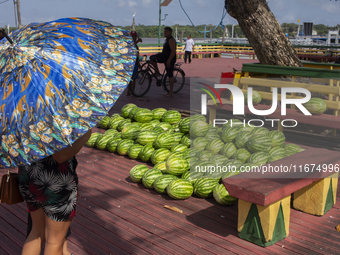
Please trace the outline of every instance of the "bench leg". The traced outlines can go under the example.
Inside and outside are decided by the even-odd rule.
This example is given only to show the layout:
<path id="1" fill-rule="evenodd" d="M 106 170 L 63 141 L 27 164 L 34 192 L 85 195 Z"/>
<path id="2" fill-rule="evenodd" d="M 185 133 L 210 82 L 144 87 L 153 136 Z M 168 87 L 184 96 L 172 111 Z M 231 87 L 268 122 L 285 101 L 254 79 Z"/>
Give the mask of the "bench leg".
<path id="1" fill-rule="evenodd" d="M 325 214 L 329 211 L 336 202 L 336 196 L 338 181 L 338 173 L 335 173 L 328 177 L 315 182 L 302 189 L 301 189 L 293 194 L 293 208 L 304 212 L 309 214 L 321 216 Z"/>
<path id="2" fill-rule="evenodd" d="M 213 124 L 214 120 L 215 118 L 216 120 L 216 109 L 214 108 L 209 108 L 209 124 Z"/>
<path id="3" fill-rule="evenodd" d="M 238 229 L 239 237 L 246 240 L 261 246 L 269 246 L 283 239 L 289 235 L 290 207 L 290 201 L 291 197 L 290 195 L 267 206 L 262 206 L 250 203 L 243 200 L 239 199 L 238 204 Z"/>
<path id="4" fill-rule="evenodd" d="M 283 127 L 281 123 L 281 120 L 279 120 L 278 123 L 278 131 L 283 132 Z"/>

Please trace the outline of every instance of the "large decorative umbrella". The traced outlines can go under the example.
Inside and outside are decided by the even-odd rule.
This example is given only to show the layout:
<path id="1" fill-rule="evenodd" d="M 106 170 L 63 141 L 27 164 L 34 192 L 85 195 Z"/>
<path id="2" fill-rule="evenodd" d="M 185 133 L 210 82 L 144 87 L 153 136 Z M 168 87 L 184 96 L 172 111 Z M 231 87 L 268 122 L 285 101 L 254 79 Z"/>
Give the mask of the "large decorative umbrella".
<path id="1" fill-rule="evenodd" d="M 97 123 L 105 116 L 129 83 L 136 59 L 136 49 L 129 32 L 113 26 L 106 22 L 80 18 L 67 18 L 41 24 L 33 23 L 13 32 L 8 36 L 12 40 L 1 39 L 0 44 L 0 125 L 1 135 L 0 168 L 5 168 L 26 165 L 46 157 L 69 146 Z"/>

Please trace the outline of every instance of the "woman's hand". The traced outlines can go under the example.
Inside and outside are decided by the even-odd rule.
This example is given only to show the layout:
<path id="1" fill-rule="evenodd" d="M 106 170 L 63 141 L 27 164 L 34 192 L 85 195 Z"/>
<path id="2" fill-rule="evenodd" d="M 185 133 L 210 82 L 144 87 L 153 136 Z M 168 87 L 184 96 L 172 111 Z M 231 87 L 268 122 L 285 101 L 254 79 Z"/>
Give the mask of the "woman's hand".
<path id="1" fill-rule="evenodd" d="M 90 138 L 92 131 L 92 129 L 91 128 L 88 132 L 78 139 L 70 146 L 52 155 L 52 156 L 59 164 L 64 162 L 73 157 L 78 153 L 88 140 Z"/>

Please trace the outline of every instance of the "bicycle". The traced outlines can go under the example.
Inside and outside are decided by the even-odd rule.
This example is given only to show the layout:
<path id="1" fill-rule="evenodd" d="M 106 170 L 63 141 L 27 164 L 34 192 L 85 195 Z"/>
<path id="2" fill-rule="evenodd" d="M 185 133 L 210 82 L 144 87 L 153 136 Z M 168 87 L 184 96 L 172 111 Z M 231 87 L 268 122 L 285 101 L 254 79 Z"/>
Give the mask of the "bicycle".
<path id="1" fill-rule="evenodd" d="M 134 86 L 129 86 L 130 93 L 136 97 L 141 97 L 145 95 L 149 90 L 151 86 L 153 76 L 156 80 L 156 86 L 163 86 L 164 90 L 168 92 L 170 91 L 169 79 L 165 68 L 163 72 L 159 77 L 156 76 L 156 72 L 155 68 L 151 65 L 150 60 L 146 60 L 144 64 L 141 67 L 139 71 L 132 76 L 132 80 L 134 80 Z M 185 80 L 185 72 L 180 68 L 181 64 L 175 64 L 173 71 L 174 82 L 173 93 L 175 94 L 179 92 L 183 88 Z"/>

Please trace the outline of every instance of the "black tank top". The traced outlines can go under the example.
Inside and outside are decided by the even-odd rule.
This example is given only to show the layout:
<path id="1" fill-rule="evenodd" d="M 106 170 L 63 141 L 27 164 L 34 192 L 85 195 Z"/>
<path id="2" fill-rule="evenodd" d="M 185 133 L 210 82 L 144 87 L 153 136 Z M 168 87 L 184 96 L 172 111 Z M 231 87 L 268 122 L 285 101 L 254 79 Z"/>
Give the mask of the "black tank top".
<path id="1" fill-rule="evenodd" d="M 171 37 L 167 38 L 164 43 L 163 46 L 162 54 L 164 54 L 167 58 L 169 57 L 171 53 L 171 49 L 169 44 L 169 40 L 172 38 L 173 38 L 175 41 L 174 37 L 171 36 Z M 176 44 L 175 44 L 176 46 L 175 51 L 177 47 L 177 46 L 176 40 L 175 42 Z M 174 57 L 172 60 L 176 58 L 176 53 Z"/>

